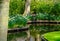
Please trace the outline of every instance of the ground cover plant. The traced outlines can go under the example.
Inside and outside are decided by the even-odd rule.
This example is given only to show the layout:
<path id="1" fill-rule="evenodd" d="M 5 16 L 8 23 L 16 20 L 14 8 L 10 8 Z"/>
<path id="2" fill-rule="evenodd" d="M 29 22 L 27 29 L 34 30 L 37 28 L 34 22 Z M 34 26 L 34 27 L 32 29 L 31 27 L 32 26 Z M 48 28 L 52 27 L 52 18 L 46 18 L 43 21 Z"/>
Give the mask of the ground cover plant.
<path id="1" fill-rule="evenodd" d="M 45 38 L 49 41 L 60 41 L 60 31 L 54 31 L 56 32 L 51 32 L 44 34 L 44 38 Z"/>

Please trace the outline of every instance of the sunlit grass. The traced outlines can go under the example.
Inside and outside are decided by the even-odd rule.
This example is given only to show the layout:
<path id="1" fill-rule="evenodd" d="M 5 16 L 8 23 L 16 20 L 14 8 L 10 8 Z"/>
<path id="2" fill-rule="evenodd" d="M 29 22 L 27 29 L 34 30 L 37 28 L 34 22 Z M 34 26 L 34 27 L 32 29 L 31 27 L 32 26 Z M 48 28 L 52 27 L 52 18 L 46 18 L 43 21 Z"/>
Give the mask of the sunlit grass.
<path id="1" fill-rule="evenodd" d="M 57 32 L 52 32 L 44 34 L 44 37 L 49 41 L 60 41 L 60 31 L 55 31 Z"/>

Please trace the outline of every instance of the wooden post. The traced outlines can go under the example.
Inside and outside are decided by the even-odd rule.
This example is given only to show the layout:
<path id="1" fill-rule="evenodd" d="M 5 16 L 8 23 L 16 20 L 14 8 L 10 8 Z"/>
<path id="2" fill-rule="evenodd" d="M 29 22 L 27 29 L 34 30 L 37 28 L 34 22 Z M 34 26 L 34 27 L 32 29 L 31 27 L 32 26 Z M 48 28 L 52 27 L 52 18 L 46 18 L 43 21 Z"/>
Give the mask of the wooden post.
<path id="1" fill-rule="evenodd" d="M 7 34 L 8 24 L 8 20 L 9 8 L 9 0 L 2 0 L 0 11 L 0 41 L 7 41 Z"/>

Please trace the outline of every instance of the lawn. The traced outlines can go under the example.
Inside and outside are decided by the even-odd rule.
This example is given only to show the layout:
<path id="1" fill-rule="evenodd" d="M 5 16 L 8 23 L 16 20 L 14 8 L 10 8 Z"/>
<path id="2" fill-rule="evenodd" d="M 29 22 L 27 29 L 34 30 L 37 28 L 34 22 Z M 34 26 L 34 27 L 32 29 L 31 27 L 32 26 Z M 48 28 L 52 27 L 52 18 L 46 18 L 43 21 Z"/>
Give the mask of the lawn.
<path id="1" fill-rule="evenodd" d="M 60 31 L 54 31 L 56 32 L 51 32 L 44 34 L 44 38 L 45 38 L 49 41 L 60 41 Z"/>

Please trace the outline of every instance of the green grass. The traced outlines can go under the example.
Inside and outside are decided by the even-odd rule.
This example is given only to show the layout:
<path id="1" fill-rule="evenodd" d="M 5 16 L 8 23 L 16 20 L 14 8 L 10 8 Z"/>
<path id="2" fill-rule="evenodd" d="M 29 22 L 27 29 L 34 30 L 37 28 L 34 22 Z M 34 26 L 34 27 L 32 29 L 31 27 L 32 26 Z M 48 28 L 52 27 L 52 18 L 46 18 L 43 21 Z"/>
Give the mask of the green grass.
<path id="1" fill-rule="evenodd" d="M 54 31 L 56 32 L 51 32 L 44 34 L 44 38 L 45 38 L 49 41 L 60 41 L 60 31 Z"/>

